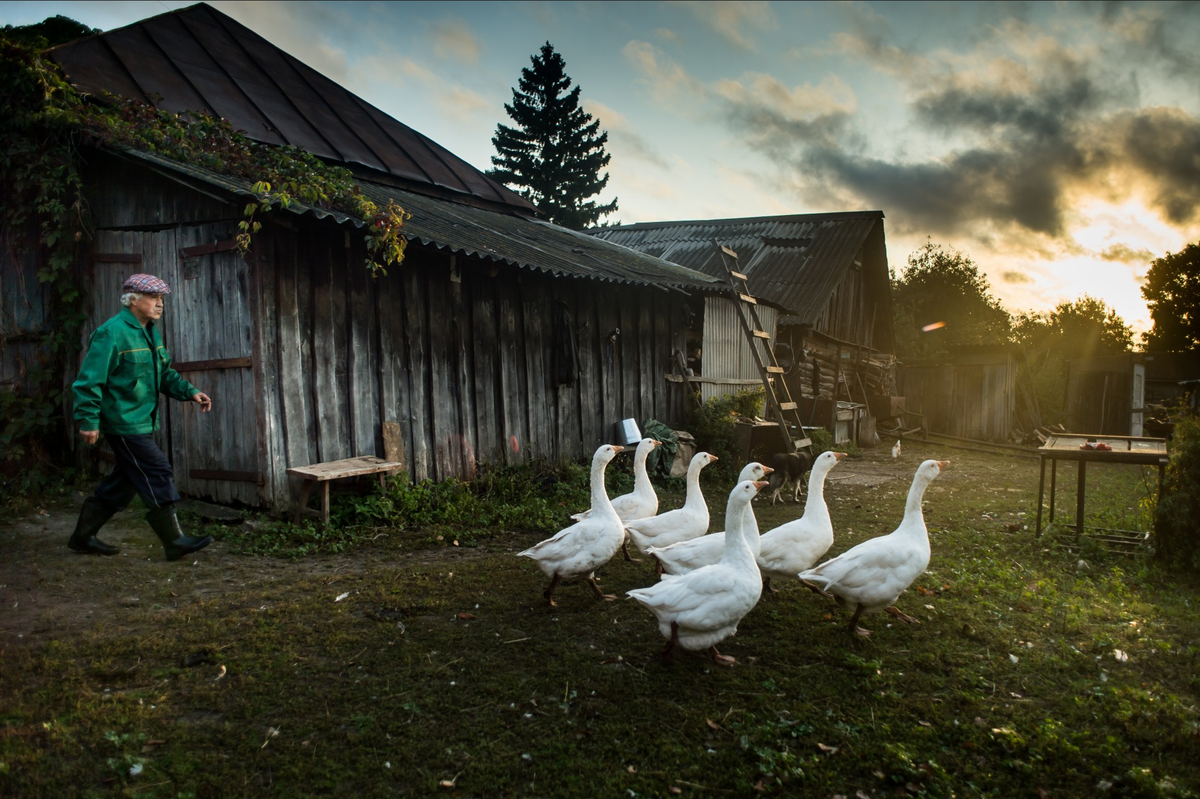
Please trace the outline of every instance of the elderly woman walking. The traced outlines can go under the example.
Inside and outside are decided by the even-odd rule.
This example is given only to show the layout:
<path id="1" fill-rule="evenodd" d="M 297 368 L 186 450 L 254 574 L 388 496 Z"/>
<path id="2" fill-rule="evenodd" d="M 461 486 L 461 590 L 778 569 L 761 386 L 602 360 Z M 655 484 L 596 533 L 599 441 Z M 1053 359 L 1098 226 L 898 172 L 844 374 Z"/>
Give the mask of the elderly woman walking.
<path id="1" fill-rule="evenodd" d="M 167 560 L 172 561 L 210 545 L 212 537 L 196 538 L 183 535 L 173 506 L 179 499 L 170 464 L 151 436 L 158 427 L 158 395 L 162 393 L 177 400 L 196 402 L 203 413 L 211 410 L 211 399 L 174 371 L 156 324 L 163 314 L 163 296 L 171 291 L 165 281 L 151 275 L 137 273 L 123 283 L 122 310 L 94 331 L 74 386 L 75 416 L 82 440 L 92 446 L 102 432 L 112 447 L 116 467 L 84 502 L 77 525 L 67 544 L 71 550 L 85 554 L 116 555 L 120 550 L 97 539 L 95 534 L 118 511 L 126 507 L 136 492 L 149 510 L 145 517 L 163 544 Z"/>

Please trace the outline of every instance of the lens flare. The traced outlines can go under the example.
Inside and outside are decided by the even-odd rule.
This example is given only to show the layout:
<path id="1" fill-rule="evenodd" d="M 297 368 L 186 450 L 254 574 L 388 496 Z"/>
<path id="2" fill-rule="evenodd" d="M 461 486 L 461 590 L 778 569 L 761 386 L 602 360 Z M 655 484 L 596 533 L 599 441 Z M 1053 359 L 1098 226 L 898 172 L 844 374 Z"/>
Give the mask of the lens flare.
<path id="1" fill-rule="evenodd" d="M 940 321 L 928 324 L 922 327 L 922 332 L 930 332 L 945 327 L 947 323 Z"/>

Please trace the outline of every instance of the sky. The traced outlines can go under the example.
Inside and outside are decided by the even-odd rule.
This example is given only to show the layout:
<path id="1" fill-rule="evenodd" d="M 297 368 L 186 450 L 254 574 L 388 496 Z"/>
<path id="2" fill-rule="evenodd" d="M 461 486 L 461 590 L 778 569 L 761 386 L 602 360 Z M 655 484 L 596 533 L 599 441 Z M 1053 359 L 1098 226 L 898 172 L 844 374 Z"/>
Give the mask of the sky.
<path id="1" fill-rule="evenodd" d="M 890 266 L 902 272 L 909 255 L 929 240 L 962 251 L 976 262 L 1009 312 L 1043 311 L 1086 294 L 1102 299 L 1138 332 L 1151 325 L 1139 287 L 1152 260 L 1200 240 L 1200 13 L 1200 3 L 1046 2 L 1025 3 L 511 2 L 218 2 L 211 4 L 480 169 L 491 168 L 492 138 L 522 70 L 546 40 L 562 55 L 585 108 L 609 132 L 610 181 L 601 201 L 617 197 L 620 209 L 608 221 L 627 223 L 867 210 L 884 211 Z M 106 31 L 189 3 L 163 2 L 7 2 L 0 5 L 0 24 L 27 24 L 59 13 Z"/>

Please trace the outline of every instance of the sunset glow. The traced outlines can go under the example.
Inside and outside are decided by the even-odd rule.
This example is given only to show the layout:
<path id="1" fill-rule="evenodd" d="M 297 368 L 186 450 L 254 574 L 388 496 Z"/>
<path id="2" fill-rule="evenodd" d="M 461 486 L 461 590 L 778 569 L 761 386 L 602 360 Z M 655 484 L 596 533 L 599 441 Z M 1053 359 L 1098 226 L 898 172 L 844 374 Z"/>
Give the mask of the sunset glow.
<path id="1" fill-rule="evenodd" d="M 885 212 L 889 263 L 901 272 L 909 255 L 929 240 L 963 251 L 978 264 L 1009 311 L 1043 311 L 1087 293 L 1105 302 L 1139 333 L 1151 323 L 1139 287 L 1152 260 L 1200 239 L 1200 85 L 1193 42 L 1200 40 L 1200 3 L 915 4 L 718 2 L 638 3 L 408 3 L 372 5 L 369 25 L 358 3 L 217 2 L 211 4 L 479 168 L 490 168 L 491 139 L 528 58 L 548 39 L 563 56 L 582 103 L 608 133 L 610 183 L 598 201 L 620 200 L 611 222 L 629 223 L 878 209 Z M 0 21 L 24 25 L 59 13 L 106 31 L 186 3 L 12 2 L 0 5 Z"/>

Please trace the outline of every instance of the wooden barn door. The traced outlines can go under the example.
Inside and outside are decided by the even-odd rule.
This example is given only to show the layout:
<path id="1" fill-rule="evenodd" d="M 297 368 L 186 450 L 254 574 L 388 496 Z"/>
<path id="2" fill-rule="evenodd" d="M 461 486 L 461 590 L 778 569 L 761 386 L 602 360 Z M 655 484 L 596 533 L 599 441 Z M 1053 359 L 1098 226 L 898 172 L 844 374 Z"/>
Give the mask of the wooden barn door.
<path id="1" fill-rule="evenodd" d="M 986 434 L 984 421 L 985 401 L 984 367 L 976 365 L 966 365 L 957 367 L 955 379 L 955 395 L 958 399 L 958 411 L 960 416 L 955 434 L 962 437 L 985 441 Z"/>
<path id="2" fill-rule="evenodd" d="M 254 329 L 248 264 L 236 248 L 231 225 L 202 225 L 180 229 L 175 235 L 171 252 L 163 251 L 164 270 L 173 290 L 165 316 L 170 337 L 166 344 L 173 357 L 175 368 L 190 382 L 213 399 L 212 412 L 203 415 L 194 404 L 173 402 L 169 417 L 171 456 L 180 493 L 227 503 L 259 504 L 260 466 L 256 398 L 252 360 Z"/>
<path id="3" fill-rule="evenodd" d="M 138 231 L 97 231 L 93 244 L 91 257 L 92 282 L 89 300 L 89 317 L 83 328 L 80 361 L 84 357 L 90 336 L 103 323 L 121 311 L 120 299 L 124 281 L 133 274 L 151 272 L 154 266 L 146 261 L 149 234 Z M 153 437 L 160 449 L 169 454 L 166 402 L 160 398 L 159 407 L 160 429 Z M 102 439 L 99 444 L 98 453 L 102 473 L 107 473 L 114 461 L 110 444 Z"/>
<path id="4" fill-rule="evenodd" d="M 153 274 L 167 281 L 173 291 L 166 299 L 160 334 L 178 372 L 213 399 L 213 411 L 201 415 L 198 405 L 159 398 L 160 429 L 154 438 L 173 464 L 178 490 L 186 496 L 257 505 L 260 476 L 256 404 L 251 359 L 253 332 L 247 265 L 232 243 L 233 231 L 228 224 L 204 225 L 161 231 L 98 231 L 93 248 L 91 317 L 84 336 L 120 310 L 121 285 L 129 275 L 141 272 Z M 100 459 L 111 462 L 111 455 L 102 444 Z"/>

